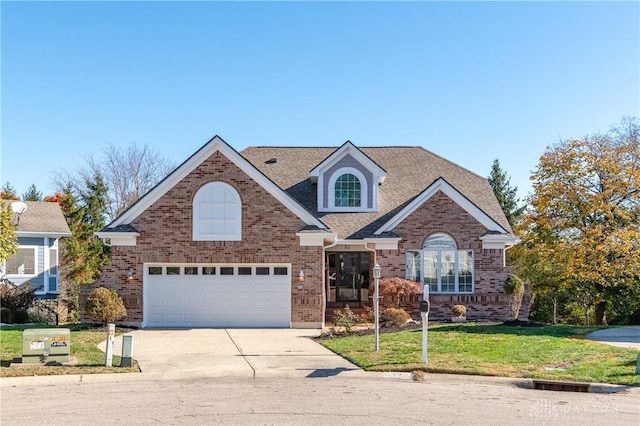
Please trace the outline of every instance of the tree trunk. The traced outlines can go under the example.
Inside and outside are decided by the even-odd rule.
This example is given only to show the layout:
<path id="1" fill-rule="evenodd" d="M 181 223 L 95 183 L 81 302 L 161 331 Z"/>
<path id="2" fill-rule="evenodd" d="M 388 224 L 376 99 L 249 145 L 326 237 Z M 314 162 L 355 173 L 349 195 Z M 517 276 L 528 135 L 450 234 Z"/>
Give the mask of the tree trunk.
<path id="1" fill-rule="evenodd" d="M 595 308 L 595 324 L 598 325 L 609 325 L 607 324 L 606 315 L 606 301 L 601 301 L 596 303 Z"/>

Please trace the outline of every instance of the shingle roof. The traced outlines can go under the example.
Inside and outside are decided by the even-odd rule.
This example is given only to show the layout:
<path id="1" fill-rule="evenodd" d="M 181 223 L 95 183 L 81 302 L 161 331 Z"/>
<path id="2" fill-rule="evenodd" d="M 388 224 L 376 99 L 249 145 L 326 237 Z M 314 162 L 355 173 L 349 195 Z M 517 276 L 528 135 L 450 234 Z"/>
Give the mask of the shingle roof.
<path id="1" fill-rule="evenodd" d="M 71 233 L 60 207 L 56 202 L 47 202 L 25 201 L 27 208 L 20 216 L 19 225 L 16 229 L 16 232 L 42 233 L 47 234 L 57 234 L 70 236 Z M 2 200 L 3 207 L 13 202 L 8 200 Z M 15 214 L 12 223 L 17 223 L 17 218 Z"/>
<path id="2" fill-rule="evenodd" d="M 378 212 L 352 213 L 332 213 L 318 212 L 317 208 L 316 187 L 308 176 L 310 171 L 335 151 L 336 147 L 248 147 L 239 153 L 293 198 L 314 214 L 342 238 L 362 238 L 370 236 L 382 225 L 390 219 L 404 206 L 438 179 L 443 178 L 457 190 L 507 231 L 512 232 L 508 222 L 486 178 L 472 172 L 421 147 L 394 146 L 358 148 L 388 173 L 386 179 L 379 189 L 379 208 Z"/>

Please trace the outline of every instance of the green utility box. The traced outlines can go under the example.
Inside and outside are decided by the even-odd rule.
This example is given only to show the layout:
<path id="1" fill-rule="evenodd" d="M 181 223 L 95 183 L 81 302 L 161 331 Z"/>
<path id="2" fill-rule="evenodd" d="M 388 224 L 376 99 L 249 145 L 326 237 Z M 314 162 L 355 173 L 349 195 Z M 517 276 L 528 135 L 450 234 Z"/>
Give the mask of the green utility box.
<path id="1" fill-rule="evenodd" d="M 70 330 L 65 328 L 50 328 L 46 329 L 27 329 L 23 331 L 23 340 L 22 363 L 70 362 Z"/>

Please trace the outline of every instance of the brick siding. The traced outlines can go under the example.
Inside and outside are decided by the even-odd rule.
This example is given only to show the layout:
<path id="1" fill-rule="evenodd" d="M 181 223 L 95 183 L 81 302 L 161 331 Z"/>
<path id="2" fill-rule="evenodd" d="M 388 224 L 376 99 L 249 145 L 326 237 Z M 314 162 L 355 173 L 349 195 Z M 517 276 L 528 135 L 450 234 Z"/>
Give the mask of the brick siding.
<path id="1" fill-rule="evenodd" d="M 128 314 L 121 324 L 139 325 L 143 320 L 143 262 L 166 263 L 288 263 L 292 264 L 291 301 L 291 321 L 295 323 L 322 323 L 324 318 L 323 262 L 322 247 L 301 247 L 295 234 L 306 224 L 219 152 L 216 152 L 170 190 L 131 223 L 140 233 L 135 246 L 112 246 L 112 264 L 104 269 L 101 279 L 90 286 L 82 286 L 82 303 L 93 289 L 99 286 L 115 288 L 123 298 Z M 242 241 L 192 241 L 192 201 L 198 189 L 211 181 L 221 181 L 233 186 L 239 194 L 242 202 Z M 303 269 L 305 274 L 303 289 L 298 289 L 297 271 Z M 130 281 L 126 275 L 131 267 L 134 271 L 134 276 Z"/>

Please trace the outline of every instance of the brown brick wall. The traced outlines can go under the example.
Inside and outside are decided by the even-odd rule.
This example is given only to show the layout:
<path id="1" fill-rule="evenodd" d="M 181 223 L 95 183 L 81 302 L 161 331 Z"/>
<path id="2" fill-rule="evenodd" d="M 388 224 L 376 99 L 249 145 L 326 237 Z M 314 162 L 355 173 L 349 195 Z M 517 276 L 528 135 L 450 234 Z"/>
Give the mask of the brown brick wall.
<path id="1" fill-rule="evenodd" d="M 445 294 L 430 294 L 431 305 L 430 318 L 445 320 L 451 318 L 451 307 L 456 304 L 464 304 L 467 308 L 467 319 L 504 319 L 508 317 L 508 300 L 502 288 L 504 281 L 509 274 L 509 268 L 503 267 L 503 250 L 483 250 L 480 237 L 488 230 L 443 193 L 439 191 L 393 230 L 404 237 L 397 250 L 387 250 L 378 252 L 378 261 L 382 269 L 382 276 L 405 277 L 405 249 L 421 249 L 426 238 L 432 234 L 440 232 L 450 235 L 455 241 L 458 249 L 474 249 L 474 293 L 469 295 Z M 419 318 L 419 303 L 422 299 L 422 295 L 401 298 L 401 306 L 415 317 Z M 385 302 L 385 306 L 393 306 L 396 302 L 389 297 Z M 522 307 L 521 314 L 527 317 L 526 307 Z"/>
<path id="2" fill-rule="evenodd" d="M 143 262 L 174 263 L 288 263 L 292 264 L 291 303 L 292 307 L 291 322 L 321 323 L 324 317 L 323 276 L 323 262 L 322 247 L 301 247 L 295 234 L 304 226 L 303 222 L 270 194 L 218 151 L 216 152 L 164 195 L 153 205 L 131 223 L 140 233 L 136 246 L 112 246 L 112 264 L 104 269 L 102 278 L 92 286 L 82 286 L 83 301 L 94 287 L 107 286 L 117 289 L 124 300 L 128 315 L 123 324 L 139 324 L 143 319 Z M 242 202 L 242 241 L 192 241 L 192 201 L 198 189 L 211 181 L 221 181 L 233 186 L 239 194 Z M 299 289 L 298 272 L 302 269 L 305 274 L 303 289 Z M 127 271 L 132 267 L 135 272 L 133 279 L 127 279 Z"/>

